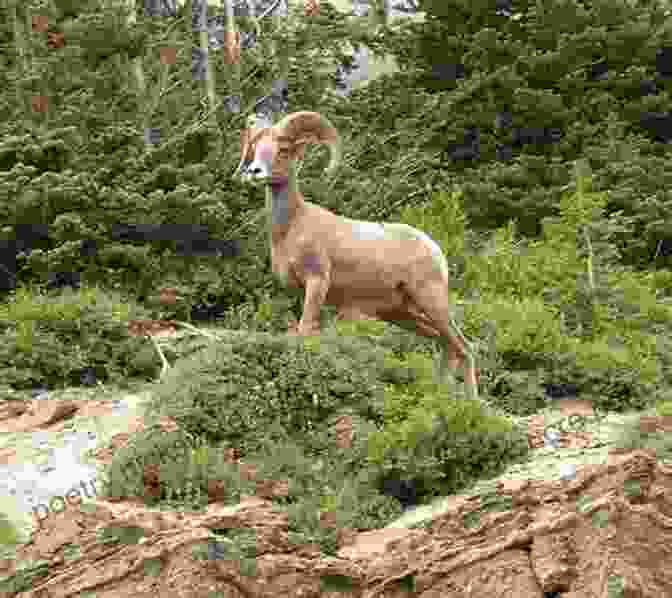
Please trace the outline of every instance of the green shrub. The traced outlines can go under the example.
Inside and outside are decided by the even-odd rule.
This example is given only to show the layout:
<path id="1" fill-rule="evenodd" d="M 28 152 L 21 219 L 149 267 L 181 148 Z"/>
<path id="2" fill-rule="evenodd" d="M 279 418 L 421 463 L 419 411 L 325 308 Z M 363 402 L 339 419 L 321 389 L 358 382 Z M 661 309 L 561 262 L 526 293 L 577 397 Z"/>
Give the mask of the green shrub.
<path id="1" fill-rule="evenodd" d="M 238 447 L 256 447 L 271 424 L 278 420 L 294 439 L 297 435 L 309 442 L 315 437 L 321 424 L 342 407 L 354 406 L 358 412 L 374 418 L 383 392 L 382 375 L 385 370 L 384 353 L 355 339 L 324 336 L 304 339 L 258 333 L 233 337 L 228 341 L 215 344 L 179 362 L 166 376 L 153 396 L 151 409 L 159 410 L 173 417 L 192 434 L 204 437 L 210 443 L 226 441 Z"/>
<path id="2" fill-rule="evenodd" d="M 385 358 L 388 368 L 385 378 L 391 383 L 386 386 L 383 408 L 383 418 L 385 422 L 402 422 L 408 415 L 427 395 L 435 393 L 444 393 L 448 390 L 436 381 L 434 373 L 434 365 L 429 357 L 420 353 L 408 353 L 403 358 L 389 357 Z"/>
<path id="3" fill-rule="evenodd" d="M 644 377 L 632 352 L 622 346 L 612 346 L 607 340 L 598 340 L 591 342 L 582 342 L 571 338 L 571 352 L 556 355 L 554 359 L 554 382 L 558 381 L 555 377 L 561 377 L 563 382 L 570 382 L 577 385 L 582 398 L 591 400 L 595 409 L 621 412 L 636 409 L 645 409 L 651 406 L 654 395 L 651 383 Z"/>
<path id="4" fill-rule="evenodd" d="M 263 301 L 259 303 L 253 317 L 252 325 L 248 327 L 254 331 L 284 333 L 287 331 L 290 319 L 294 317 L 292 309 L 295 302 L 295 298 L 281 295 L 273 298 L 267 296 Z"/>
<path id="5" fill-rule="evenodd" d="M 36 561 L 31 561 L 17 564 L 16 570 L 11 576 L 5 577 L 0 577 L 0 591 L 2 595 L 13 596 L 28 591 L 35 586 L 37 582 L 42 580 L 50 574 L 50 570 L 49 561 L 40 559 Z"/>
<path id="6" fill-rule="evenodd" d="M 482 295 L 510 297 L 517 300 L 536 295 L 530 293 L 530 282 L 526 276 L 526 262 L 528 255 L 521 246 L 521 242 L 516 240 L 516 232 L 515 223 L 509 222 L 508 226 L 497 229 L 487 241 L 484 248 L 466 260 L 466 268 L 464 276 L 464 284 L 466 288 L 477 288 Z M 563 269 L 566 264 L 566 260 L 562 260 L 555 269 L 558 273 L 562 272 L 566 276 Z M 554 252 L 554 258 L 558 259 L 558 254 Z"/>
<path id="7" fill-rule="evenodd" d="M 389 324 L 380 320 L 342 320 L 334 322 L 334 327 L 338 335 L 347 336 L 354 336 L 371 340 L 376 339 L 382 335 L 387 329 Z"/>
<path id="8" fill-rule="evenodd" d="M 496 373 L 489 394 L 489 399 L 492 405 L 508 414 L 523 417 L 532 415 L 546 406 L 546 398 L 543 386 L 545 379 L 543 370 L 529 371 L 512 371 L 505 370 Z"/>
<path id="9" fill-rule="evenodd" d="M 98 379 L 118 381 L 134 374 L 129 366 L 134 356 L 148 341 L 128 336 L 127 323 L 131 317 L 143 317 L 143 310 L 133 307 L 111 294 L 102 293 L 99 289 L 83 288 L 77 291 L 67 290 L 57 296 L 50 296 L 21 287 L 4 303 L 0 304 L 0 373 L 4 383 L 19 389 L 31 388 L 36 385 L 56 386 L 81 384 L 77 372 L 86 366 L 94 368 Z"/>
<path id="10" fill-rule="evenodd" d="M 147 379 L 153 379 L 157 377 L 161 369 L 161 361 L 155 349 L 147 339 L 142 346 L 128 359 L 128 370 L 131 375 L 136 376 L 141 376 Z"/>
<path id="11" fill-rule="evenodd" d="M 149 423 L 141 431 L 134 433 L 131 442 L 114 452 L 111 463 L 105 467 L 101 483 L 100 492 L 102 496 L 111 497 L 115 499 L 131 496 L 140 496 L 151 502 L 151 497 L 145 497 L 143 491 L 144 487 L 143 474 L 145 466 L 149 464 L 175 463 L 181 461 L 193 445 L 192 439 L 181 430 L 167 433 L 163 432 L 159 426 L 154 423 Z"/>
<path id="12" fill-rule="evenodd" d="M 336 511 L 338 527 L 346 526 L 362 529 L 383 526 L 399 514 L 399 507 L 394 501 L 390 503 L 373 488 L 370 479 L 362 467 L 366 437 L 364 431 L 366 426 L 356 425 L 356 439 L 351 449 L 337 449 L 332 441 L 318 459 L 307 456 L 301 446 L 284 434 L 277 425 L 264 439 L 261 449 L 246 461 L 256 466 L 259 478 L 289 481 L 288 497 L 275 501 L 286 504 L 289 517 L 290 530 L 317 537 L 321 536 L 318 515 L 319 511 Z"/>
<path id="13" fill-rule="evenodd" d="M 438 396 L 429 395 L 402 423 L 386 425 L 380 432 L 371 434 L 368 445 L 368 462 L 377 468 L 380 475 L 391 473 L 416 481 L 421 494 L 453 493 L 478 477 L 487 477 L 498 473 L 504 463 L 523 457 L 528 451 L 526 430 L 518 429 L 508 420 L 494 415 L 479 401 L 455 400 L 447 401 Z"/>
<path id="14" fill-rule="evenodd" d="M 343 320 L 334 322 L 333 329 L 336 334 L 343 336 L 354 336 L 377 346 L 391 351 L 395 357 L 404 358 L 406 354 L 417 352 L 428 353 L 433 351 L 435 344 L 433 340 L 420 336 L 388 323 L 378 320 Z"/>
<path id="15" fill-rule="evenodd" d="M 437 242 L 447 256 L 464 255 L 466 218 L 462 204 L 463 196 L 461 192 L 440 191 L 433 194 L 431 199 L 426 205 L 419 207 L 406 207 L 401 213 L 401 221 L 427 233 Z"/>
<path id="16" fill-rule="evenodd" d="M 207 480 L 212 479 L 224 480 L 224 502 L 238 502 L 241 492 L 253 493 L 253 484 L 241 479 L 236 466 L 224 462 L 222 450 L 226 445 L 208 446 L 181 430 L 166 433 L 155 423 L 151 423 L 141 431 L 136 433 L 127 445 L 115 453 L 112 462 L 106 467 L 100 494 L 113 498 L 130 497 L 141 497 L 148 504 L 168 503 L 181 506 L 200 507 L 205 504 L 207 496 Z M 160 492 L 155 496 L 145 496 L 143 473 L 147 465 L 159 466 Z"/>
<path id="17" fill-rule="evenodd" d="M 360 483 L 356 480 L 341 480 L 332 486 L 323 488 L 323 493 L 306 496 L 302 501 L 288 505 L 285 509 L 288 515 L 288 528 L 290 541 L 296 544 L 302 544 L 316 542 L 324 554 L 335 556 L 337 551 L 337 533 L 339 528 L 348 528 L 360 530 L 378 529 L 392 522 L 402 514 L 401 506 L 394 498 L 382 495 L 376 489 L 372 488 L 370 482 Z M 336 528 L 325 528 L 321 523 L 319 517 L 324 512 L 335 512 Z"/>
<path id="18" fill-rule="evenodd" d="M 347 526 L 359 529 L 382 527 L 401 514 L 398 502 L 379 494 L 362 468 L 362 449 L 367 435 L 360 433 L 353 449 L 335 449 L 334 444 L 318 458 L 308 456 L 299 443 L 291 439 L 278 421 L 266 428 L 266 434 L 259 440 L 256 452 L 246 454 L 245 463 L 256 467 L 256 480 L 287 481 L 289 495 L 272 498 L 277 507 L 288 512 L 290 536 L 298 543 L 317 542 L 327 552 L 333 554 L 335 549 L 335 530 L 326 529 L 319 524 L 320 511 L 336 511 L 338 527 Z M 155 423 L 136 434 L 128 445 L 116 453 L 112 462 L 105 471 L 101 494 L 113 498 L 140 496 L 150 505 L 183 509 L 198 509 L 206 506 L 209 480 L 221 481 L 224 494 L 221 498 L 225 504 L 236 504 L 242 494 L 255 494 L 255 482 L 241 478 L 237 466 L 223 462 L 221 449 L 230 445 L 225 443 L 215 446 L 207 445 L 181 430 L 165 433 Z M 159 466 L 160 491 L 154 496 L 144 496 L 143 472 L 147 465 Z"/>
<path id="19" fill-rule="evenodd" d="M 494 331 L 494 339 L 495 349 L 507 369 L 518 370 L 531 369 L 548 362 L 556 352 L 563 351 L 567 346 L 567 338 L 562 332 L 556 309 L 539 299 L 510 300 L 493 297 L 491 299 L 466 306 L 466 321 L 476 327 L 485 320 Z"/>
<path id="20" fill-rule="evenodd" d="M 18 543 L 19 536 L 16 527 L 6 514 L 0 511 L 0 555 L 1 553 L 1 549 L 5 549 Z"/>

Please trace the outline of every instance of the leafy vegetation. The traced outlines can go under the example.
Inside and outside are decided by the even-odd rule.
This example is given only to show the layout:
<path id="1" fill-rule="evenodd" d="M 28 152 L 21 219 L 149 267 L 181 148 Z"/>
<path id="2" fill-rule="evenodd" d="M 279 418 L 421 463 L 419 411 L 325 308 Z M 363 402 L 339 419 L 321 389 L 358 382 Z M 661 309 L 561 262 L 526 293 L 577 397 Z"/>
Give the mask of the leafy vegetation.
<path id="1" fill-rule="evenodd" d="M 321 337 L 302 342 L 290 337 L 257 333 L 251 333 L 217 343 L 179 362 L 169 373 L 153 395 L 149 410 L 168 414 L 189 432 L 215 442 L 226 441 L 245 449 L 257 447 L 269 425 L 278 420 L 292 436 L 302 436 L 314 443 L 318 423 L 334 415 L 338 408 L 353 407 L 358 412 L 375 414 L 375 403 L 379 400 L 385 368 L 382 353 L 352 339 Z"/>
<path id="2" fill-rule="evenodd" d="M 6 303 L 0 304 L 0 329 L 2 336 L 0 347 L 0 374 L 4 383 L 20 390 L 36 387 L 57 388 L 100 382 L 119 383 L 131 376 L 146 374 L 133 366 L 137 355 L 147 344 L 146 340 L 129 336 L 127 322 L 145 311 L 140 305 L 132 307 L 117 295 L 94 288 L 87 288 L 76 291 L 69 289 L 57 296 L 49 296 L 38 289 L 22 287 Z"/>

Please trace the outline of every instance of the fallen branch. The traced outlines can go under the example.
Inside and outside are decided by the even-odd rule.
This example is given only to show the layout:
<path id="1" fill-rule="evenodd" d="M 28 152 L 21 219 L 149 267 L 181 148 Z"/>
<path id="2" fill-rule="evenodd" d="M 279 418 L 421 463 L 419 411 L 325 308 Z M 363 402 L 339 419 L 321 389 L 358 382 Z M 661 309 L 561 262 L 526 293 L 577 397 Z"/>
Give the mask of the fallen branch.
<path id="1" fill-rule="evenodd" d="M 161 360 L 162 364 L 162 368 L 161 372 L 159 376 L 159 380 L 161 380 L 170 368 L 170 366 L 164 354 L 155 338 L 151 335 L 147 334 L 147 338 L 149 338 L 158 354 Z"/>
<path id="2" fill-rule="evenodd" d="M 195 333 L 204 336 L 217 341 L 218 337 L 202 330 L 188 323 L 179 321 L 173 321 L 173 323 L 181 326 Z"/>

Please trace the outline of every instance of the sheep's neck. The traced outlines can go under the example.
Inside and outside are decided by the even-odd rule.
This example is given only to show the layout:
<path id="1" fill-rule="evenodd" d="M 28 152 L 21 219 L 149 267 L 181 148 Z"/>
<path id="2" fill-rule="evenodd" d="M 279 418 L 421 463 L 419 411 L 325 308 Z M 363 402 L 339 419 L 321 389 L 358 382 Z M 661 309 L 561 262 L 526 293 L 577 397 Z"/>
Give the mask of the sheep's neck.
<path id="1" fill-rule="evenodd" d="M 286 227 L 289 222 L 290 218 L 290 212 L 294 206 L 290 201 L 290 196 L 289 187 L 287 181 L 273 181 L 270 186 L 271 216 L 271 223 L 274 229 Z"/>
<path id="2" fill-rule="evenodd" d="M 274 177 L 269 186 L 269 190 L 267 193 L 267 202 L 270 202 L 270 206 L 272 238 L 286 233 L 289 228 L 290 223 L 295 217 L 303 202 L 297 188 L 295 169 L 290 167 L 290 172 L 288 177 Z"/>

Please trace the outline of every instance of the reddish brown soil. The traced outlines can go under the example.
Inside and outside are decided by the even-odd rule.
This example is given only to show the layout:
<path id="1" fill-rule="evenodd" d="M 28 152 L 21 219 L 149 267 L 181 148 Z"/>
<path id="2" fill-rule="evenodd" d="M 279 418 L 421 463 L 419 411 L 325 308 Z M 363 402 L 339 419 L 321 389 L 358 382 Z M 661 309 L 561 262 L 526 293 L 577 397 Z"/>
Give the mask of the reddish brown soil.
<path id="1" fill-rule="evenodd" d="M 326 558 L 313 546 L 296 546 L 288 540 L 286 515 L 274 509 L 271 498 L 286 493 L 286 484 L 257 479 L 257 496 L 246 497 L 234 509 L 220 502 L 221 487 L 212 480 L 207 511 L 199 513 L 158 512 L 146 509 L 139 498 L 111 502 L 98 498 L 88 503 L 86 510 L 72 504 L 44 519 L 27 544 L 17 546 L 15 559 L 0 562 L 0 577 L 14 574 L 18 563 L 47 561 L 46 574 L 33 580 L 31 590 L 3 595 L 24 598 L 61 598 L 90 595 L 98 598 L 213 597 L 391 598 L 413 596 L 424 598 L 544 598 L 556 591 L 561 598 L 662 598 L 672 596 L 672 468 L 661 464 L 651 451 L 614 451 L 606 464 L 580 467 L 572 481 L 527 481 L 500 483 L 496 492 L 507 506 L 498 511 L 481 509 L 480 496 L 454 497 L 445 513 L 435 517 L 427 529 L 339 530 L 339 556 Z M 24 403 L 6 402 L 0 416 L 2 431 L 40 429 L 57 430 L 75 411 L 103 415 L 112 407 L 102 401 L 35 401 Z M 211 529 L 253 528 L 257 535 L 256 575 L 245 574 L 238 560 L 195 559 L 192 548 L 207 541 Z M 136 542 L 108 544 L 99 541 L 102 528 L 140 527 L 144 535 Z M 101 462 L 110 462 L 114 450 L 124 445 L 134 431 L 144 427 L 139 419 L 126 434 L 115 435 L 110 446 L 99 450 L 96 455 Z M 352 422 L 344 417 L 338 424 L 338 443 L 347 447 L 352 439 Z M 151 496 L 158 488 L 158 468 L 148 466 L 145 471 L 145 492 Z M 672 430 L 670 418 L 642 417 L 642 428 Z M 329 576 L 342 576 L 351 583 L 347 591 L 328 590 L 322 585 Z M 590 438 L 567 434 L 562 441 L 565 446 L 590 444 Z M 539 446 L 539 422 L 530 417 L 530 446 Z M 233 451 L 227 458 L 239 464 L 242 475 L 255 479 L 255 470 L 240 462 Z M 175 423 L 165 418 L 161 424 L 166 430 L 175 429 Z M 591 406 L 566 403 L 568 409 L 585 410 Z M 328 513 L 322 515 L 323 525 L 335 525 Z M 4 463 L 12 460 L 13 454 L 0 455 Z M 80 549 L 75 556 L 69 549 L 73 545 Z"/>

